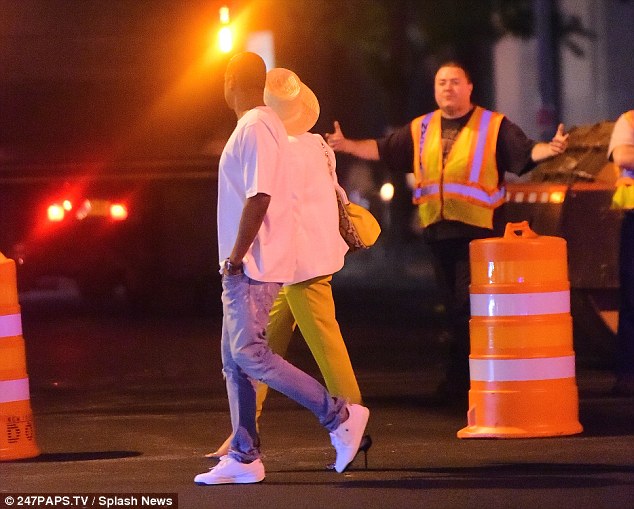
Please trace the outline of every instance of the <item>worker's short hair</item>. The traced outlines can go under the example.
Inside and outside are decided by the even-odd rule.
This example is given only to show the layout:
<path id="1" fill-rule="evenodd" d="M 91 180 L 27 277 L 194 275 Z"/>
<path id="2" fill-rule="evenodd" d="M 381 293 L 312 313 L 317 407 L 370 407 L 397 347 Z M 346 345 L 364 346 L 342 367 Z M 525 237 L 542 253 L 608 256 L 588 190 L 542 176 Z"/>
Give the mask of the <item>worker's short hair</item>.
<path id="1" fill-rule="evenodd" d="M 438 70 L 445 67 L 450 67 L 462 69 L 466 77 L 468 83 L 472 83 L 472 80 L 470 72 L 464 64 L 456 60 L 449 60 L 442 63 L 438 68 Z"/>

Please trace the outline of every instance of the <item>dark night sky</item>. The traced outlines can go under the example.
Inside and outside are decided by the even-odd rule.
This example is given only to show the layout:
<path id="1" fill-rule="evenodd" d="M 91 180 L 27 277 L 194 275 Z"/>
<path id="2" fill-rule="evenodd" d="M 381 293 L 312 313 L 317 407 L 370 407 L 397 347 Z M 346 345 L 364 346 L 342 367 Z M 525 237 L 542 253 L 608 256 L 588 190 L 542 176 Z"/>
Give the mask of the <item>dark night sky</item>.
<path id="1" fill-rule="evenodd" d="M 235 119 L 222 100 L 222 77 L 226 57 L 206 58 L 222 1 L 208 0 L 0 0 L 0 161 L 32 159 L 47 160 L 102 159 L 193 156 L 203 154 L 210 140 L 222 141 L 230 132 Z M 387 94 L 369 74 L 359 53 L 323 37 L 319 19 L 340 3 L 333 0 L 312 3 L 325 6 L 321 11 L 304 13 L 301 19 L 286 19 L 270 6 L 276 3 L 268 0 L 268 8 L 251 15 L 249 30 L 267 28 L 274 29 L 277 65 L 293 68 L 320 98 L 322 114 L 315 130 L 329 132 L 333 119 L 340 119 L 351 137 L 379 136 L 388 123 Z M 415 104 L 392 97 L 392 106 L 397 105 L 403 121 L 422 108 L 433 107 L 433 96 L 418 92 Z M 245 11 L 258 2 L 227 2 Z M 424 90 L 431 87 L 431 80 L 415 82 Z"/>
<path id="2" fill-rule="evenodd" d="M 0 30 L 3 41 L 0 53 L 0 95 L 1 121 L 0 146 L 4 157 L 102 158 L 107 155 L 163 151 L 171 154 L 200 151 L 207 138 L 214 136 L 230 113 L 219 99 L 219 71 L 213 65 L 194 71 L 208 43 L 208 33 L 218 14 L 213 2 L 109 1 L 71 2 L 66 1 L 2 0 L 0 7 L 4 15 Z"/>

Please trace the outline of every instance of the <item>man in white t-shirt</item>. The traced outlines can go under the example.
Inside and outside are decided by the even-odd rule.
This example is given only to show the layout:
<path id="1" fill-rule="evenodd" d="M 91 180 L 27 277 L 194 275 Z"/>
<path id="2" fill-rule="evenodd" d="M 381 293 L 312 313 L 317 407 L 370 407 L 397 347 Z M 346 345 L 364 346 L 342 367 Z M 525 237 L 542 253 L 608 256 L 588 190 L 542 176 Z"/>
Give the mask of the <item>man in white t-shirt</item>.
<path id="1" fill-rule="evenodd" d="M 294 203 L 292 169 L 288 163 L 288 140 L 283 124 L 273 110 L 264 105 L 263 94 L 266 76 L 264 61 L 254 53 L 244 52 L 233 57 L 226 67 L 224 92 L 227 104 L 235 113 L 238 120 L 220 159 L 218 190 L 218 239 L 222 281 L 223 320 L 221 350 L 232 424 L 233 436 L 229 452 L 211 471 L 195 476 L 194 483 L 207 485 L 261 482 L 265 476 L 264 467 L 260 459 L 260 442 L 256 424 L 256 404 L 255 381 L 261 381 L 312 411 L 329 432 L 336 451 L 335 467 L 338 472 L 344 471 L 357 453 L 369 415 L 366 407 L 348 404 L 343 399 L 331 396 L 321 384 L 271 351 L 265 335 L 270 309 L 283 283 L 292 280 L 296 265 L 295 238 L 297 227 L 294 219 L 298 204 Z"/>
<path id="2" fill-rule="evenodd" d="M 310 88 L 290 69 L 275 68 L 268 71 L 263 101 L 276 112 L 285 126 L 289 141 L 289 163 L 293 176 L 293 197 L 300 206 L 295 211 L 297 230 L 294 243 L 297 256 L 294 274 L 280 292 L 271 310 L 267 330 L 267 340 L 273 351 L 284 357 L 296 327 L 298 327 L 319 368 L 329 392 L 356 404 L 362 403 L 361 393 L 337 319 L 331 285 L 332 275 L 343 267 L 345 255 L 349 248 L 339 232 L 339 214 L 335 190 L 337 183 L 335 154 L 320 135 L 308 132 L 318 120 L 320 111 L 319 101 Z M 267 393 L 267 384 L 258 384 L 256 415 L 258 419 Z M 228 453 L 232 437 L 230 435 L 217 450 L 206 455 L 211 458 L 220 458 Z M 366 454 L 371 444 L 371 438 L 366 434 L 359 449 Z"/>

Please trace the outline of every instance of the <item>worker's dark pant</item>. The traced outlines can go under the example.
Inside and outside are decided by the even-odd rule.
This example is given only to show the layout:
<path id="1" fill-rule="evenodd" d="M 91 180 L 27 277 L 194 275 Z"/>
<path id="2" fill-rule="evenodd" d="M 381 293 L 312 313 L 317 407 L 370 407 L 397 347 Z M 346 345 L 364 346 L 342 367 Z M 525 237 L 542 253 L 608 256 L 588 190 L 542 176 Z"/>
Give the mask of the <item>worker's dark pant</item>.
<path id="1" fill-rule="evenodd" d="M 466 394 L 469 388 L 469 365 L 468 360 L 470 349 L 469 323 L 470 315 L 470 300 L 469 289 L 470 279 L 469 246 L 471 239 L 465 238 L 459 238 L 428 242 L 434 258 L 436 273 L 439 284 L 444 287 L 445 295 L 445 302 L 451 335 L 449 347 L 449 357 L 446 364 L 445 373 L 446 380 L 445 385 L 449 392 L 459 394 Z"/>
<path id="2" fill-rule="evenodd" d="M 634 374 L 634 210 L 627 210 L 624 215 L 621 231 L 619 272 L 620 278 L 620 306 L 616 350 L 616 376 L 624 374 Z"/>

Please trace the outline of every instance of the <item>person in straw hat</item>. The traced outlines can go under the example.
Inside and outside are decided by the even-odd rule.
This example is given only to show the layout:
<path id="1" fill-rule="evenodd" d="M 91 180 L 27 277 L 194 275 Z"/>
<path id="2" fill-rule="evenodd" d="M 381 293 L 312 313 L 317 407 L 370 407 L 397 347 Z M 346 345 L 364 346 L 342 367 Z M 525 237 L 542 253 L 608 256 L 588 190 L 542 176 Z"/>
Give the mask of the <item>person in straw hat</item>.
<path id="1" fill-rule="evenodd" d="M 275 112 L 264 104 L 263 96 L 266 74 L 265 62 L 255 53 L 243 52 L 232 57 L 226 68 L 224 84 L 225 101 L 237 116 L 237 124 L 226 144 L 220 159 L 218 183 L 218 240 L 222 293 L 223 315 L 221 351 L 233 432 L 229 453 L 208 471 L 195 476 L 194 483 L 201 485 L 261 482 L 266 476 L 260 456 L 260 441 L 256 424 L 256 398 L 255 381 L 259 380 L 310 410 L 329 432 L 336 452 L 335 469 L 342 473 L 356 456 L 369 416 L 369 410 L 361 405 L 349 404 L 342 398 L 330 395 L 320 383 L 273 352 L 267 342 L 265 331 L 271 307 L 283 283 L 293 280 L 297 260 L 295 245 L 297 233 L 294 219 L 297 207 L 293 192 L 294 176 L 288 161 L 289 144 L 284 126 Z"/>
<path id="2" fill-rule="evenodd" d="M 307 132 L 317 123 L 320 110 L 317 98 L 310 88 L 302 82 L 294 72 L 283 68 L 274 68 L 267 73 L 263 102 L 274 110 L 281 119 L 289 136 L 290 148 L 290 164 L 296 180 L 295 196 L 299 204 L 298 232 L 296 240 L 297 262 L 292 280 L 282 288 L 271 310 L 267 330 L 267 338 L 272 351 L 285 356 L 294 328 L 298 326 L 315 359 L 330 393 L 343 397 L 350 403 L 362 404 L 361 392 L 335 314 L 335 306 L 331 286 L 332 275 L 343 267 L 348 246 L 339 233 L 339 220 L 337 202 L 334 191 L 337 184 L 334 153 L 320 135 Z M 257 389 L 257 416 L 259 417 L 267 392 L 267 384 L 259 383 Z M 232 435 L 217 450 L 205 456 L 219 458 L 228 453 Z M 372 441 L 367 434 L 362 441 L 360 448 L 366 455 Z"/>

